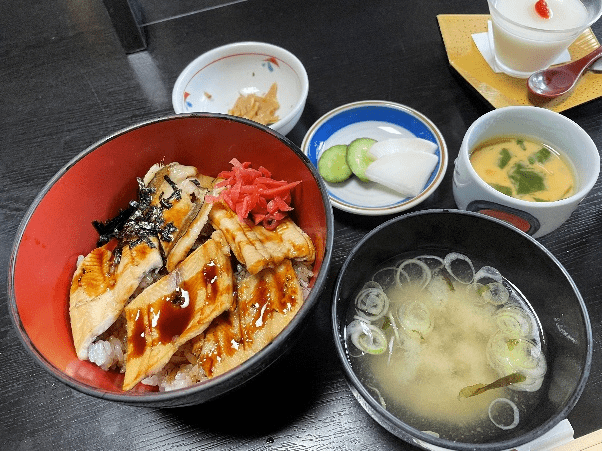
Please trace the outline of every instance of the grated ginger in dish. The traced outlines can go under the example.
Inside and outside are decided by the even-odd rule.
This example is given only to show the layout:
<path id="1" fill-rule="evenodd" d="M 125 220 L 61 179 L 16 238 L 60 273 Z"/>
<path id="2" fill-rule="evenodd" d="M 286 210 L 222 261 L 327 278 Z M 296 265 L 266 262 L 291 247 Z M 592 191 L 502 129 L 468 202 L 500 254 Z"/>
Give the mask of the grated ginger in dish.
<path id="1" fill-rule="evenodd" d="M 277 84 L 273 83 L 267 93 L 263 96 L 254 94 L 244 95 L 241 94 L 236 101 L 232 109 L 228 110 L 228 114 L 252 120 L 265 125 L 269 125 L 276 122 L 280 119 L 275 113 L 279 108 L 279 103 L 277 100 Z"/>

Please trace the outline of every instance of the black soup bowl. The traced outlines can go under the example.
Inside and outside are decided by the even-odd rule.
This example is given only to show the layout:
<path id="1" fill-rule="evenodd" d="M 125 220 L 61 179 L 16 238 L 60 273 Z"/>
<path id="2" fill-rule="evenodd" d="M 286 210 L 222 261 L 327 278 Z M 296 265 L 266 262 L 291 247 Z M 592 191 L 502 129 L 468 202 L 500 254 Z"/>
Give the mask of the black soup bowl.
<path id="1" fill-rule="evenodd" d="M 336 348 L 352 393 L 370 416 L 391 433 L 411 444 L 426 447 L 433 445 L 447 449 L 466 450 L 497 450 L 510 449 L 539 438 L 565 418 L 579 399 L 589 375 L 592 357 L 592 335 L 591 326 L 584 302 L 573 280 L 557 259 L 536 240 L 504 222 L 476 213 L 454 210 L 426 210 L 397 217 L 384 223 L 366 235 L 351 252 L 341 269 L 336 282 L 332 308 L 332 319 Z M 430 431 L 438 432 L 423 425 L 418 429 L 402 407 L 395 416 L 391 411 L 391 403 L 382 402 L 378 389 L 360 380 L 358 366 L 353 360 L 361 352 L 346 340 L 346 326 L 353 317 L 352 312 L 357 294 L 378 268 L 386 262 L 399 256 L 437 255 L 442 257 L 451 252 L 460 253 L 476 261 L 475 270 L 485 265 L 496 268 L 502 276 L 522 293 L 540 321 L 542 333 L 542 347 L 546 355 L 547 370 L 536 401 L 527 414 L 522 414 L 516 427 L 485 436 L 472 435 L 469 439 L 433 435 Z M 474 381 L 486 384 L 490 381 Z"/>

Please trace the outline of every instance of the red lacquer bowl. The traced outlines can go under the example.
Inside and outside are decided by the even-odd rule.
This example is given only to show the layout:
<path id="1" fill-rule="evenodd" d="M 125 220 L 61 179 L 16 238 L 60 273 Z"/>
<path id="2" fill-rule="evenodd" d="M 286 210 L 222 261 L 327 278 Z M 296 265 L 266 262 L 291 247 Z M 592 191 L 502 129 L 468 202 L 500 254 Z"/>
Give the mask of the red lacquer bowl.
<path id="1" fill-rule="evenodd" d="M 118 132 L 94 144 L 77 156 L 53 177 L 33 202 L 19 228 L 11 256 L 8 285 L 11 316 L 19 336 L 36 361 L 61 381 L 82 392 L 106 399 L 147 406 L 176 406 L 196 404 L 209 400 L 243 383 L 264 369 L 293 344 L 294 339 L 308 314 L 317 302 L 327 276 L 333 241 L 333 215 L 324 184 L 311 163 L 295 145 L 284 137 L 268 128 L 250 121 L 217 114 L 193 114 L 172 116 L 143 123 Z M 196 166 L 201 173 L 213 176 L 231 167 L 229 160 L 251 161 L 254 167 L 264 166 L 272 172 L 273 178 L 302 182 L 293 191 L 293 218 L 312 238 L 317 251 L 311 292 L 304 305 L 292 321 L 272 343 L 243 364 L 223 375 L 185 389 L 166 392 L 157 392 L 142 388 L 127 392 L 121 390 L 123 375 L 116 372 L 106 372 L 90 362 L 78 360 L 73 346 L 68 311 L 70 285 L 78 256 L 87 254 L 95 245 L 98 236 L 92 225 L 93 220 L 106 220 L 116 215 L 137 193 L 136 177 L 142 177 L 154 163 L 176 161 L 183 164 Z"/>

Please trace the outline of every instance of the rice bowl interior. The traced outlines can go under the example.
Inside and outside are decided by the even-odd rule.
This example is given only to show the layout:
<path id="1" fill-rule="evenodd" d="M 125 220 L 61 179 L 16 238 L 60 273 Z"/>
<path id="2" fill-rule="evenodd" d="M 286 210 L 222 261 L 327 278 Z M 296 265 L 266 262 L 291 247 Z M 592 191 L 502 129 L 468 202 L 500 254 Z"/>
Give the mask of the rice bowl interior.
<path id="1" fill-rule="evenodd" d="M 205 401 L 233 388 L 259 372 L 292 346 L 294 336 L 319 296 L 329 264 L 332 240 L 332 213 L 320 179 L 300 151 L 289 141 L 265 127 L 246 120 L 215 114 L 194 114 L 173 116 L 144 123 L 121 131 L 93 145 L 68 164 L 49 182 L 36 199 L 22 222 L 15 241 L 9 271 L 9 295 L 12 318 L 25 347 L 42 366 L 67 385 L 94 396 L 146 406 L 169 406 L 193 404 Z M 293 193 L 294 220 L 315 242 L 316 256 L 310 285 L 312 289 L 304 305 L 288 326 L 269 346 L 229 373 L 190 388 L 168 393 L 158 393 L 156 387 L 142 388 L 125 393 L 121 389 L 123 374 L 105 371 L 90 362 L 77 359 L 73 346 L 68 313 L 69 286 L 79 256 L 87 254 L 94 246 L 98 237 L 91 224 L 93 220 L 105 220 L 112 217 L 136 196 L 136 177 L 141 177 L 154 163 L 176 161 L 197 165 L 204 173 L 217 175 L 234 157 L 271 168 L 275 178 L 301 180 L 300 189 Z M 34 272 L 40 276 L 31 279 Z"/>

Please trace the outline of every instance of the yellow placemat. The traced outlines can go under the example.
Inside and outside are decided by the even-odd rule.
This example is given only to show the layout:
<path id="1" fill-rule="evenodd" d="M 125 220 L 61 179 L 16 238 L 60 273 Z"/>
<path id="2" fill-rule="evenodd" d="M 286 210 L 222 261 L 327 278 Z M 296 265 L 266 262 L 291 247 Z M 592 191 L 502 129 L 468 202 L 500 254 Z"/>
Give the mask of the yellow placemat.
<path id="1" fill-rule="evenodd" d="M 450 64 L 464 78 L 488 101 L 496 108 L 513 105 L 532 105 L 544 107 L 559 112 L 602 96 L 602 73 L 587 72 L 568 96 L 544 103 L 535 102 L 529 98 L 526 79 L 514 78 L 502 73 L 495 73 L 482 56 L 472 38 L 472 34 L 486 32 L 489 15 L 437 15 L 439 26 Z M 600 45 L 591 29 L 587 29 L 569 48 L 571 60 L 579 59 L 594 50 Z"/>

